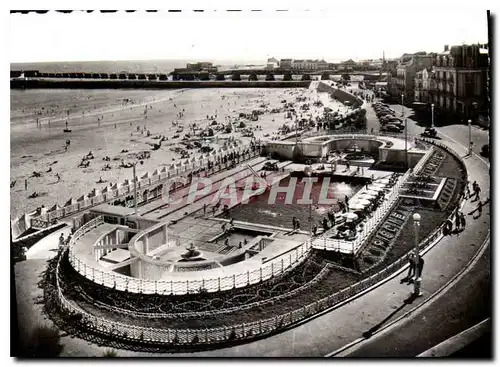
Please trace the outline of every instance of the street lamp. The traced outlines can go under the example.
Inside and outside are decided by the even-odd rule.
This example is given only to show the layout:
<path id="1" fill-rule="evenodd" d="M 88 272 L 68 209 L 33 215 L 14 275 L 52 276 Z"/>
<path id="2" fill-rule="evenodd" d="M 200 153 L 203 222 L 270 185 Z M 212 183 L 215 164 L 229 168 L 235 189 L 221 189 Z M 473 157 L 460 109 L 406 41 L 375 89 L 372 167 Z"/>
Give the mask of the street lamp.
<path id="1" fill-rule="evenodd" d="M 468 126 L 469 140 L 468 138 L 469 143 L 468 148 L 468 154 L 469 156 L 472 155 L 472 149 L 471 132 L 471 125 L 472 121 L 470 118 L 468 121 Z"/>
<path id="2" fill-rule="evenodd" d="M 402 109 L 401 116 L 404 116 L 404 94 L 401 94 L 401 99 Z"/>
<path id="3" fill-rule="evenodd" d="M 136 166 L 137 162 L 134 162 L 133 165 L 133 171 L 134 189 L 134 212 L 137 217 L 137 183 L 136 170 Z"/>
<path id="4" fill-rule="evenodd" d="M 310 238 L 312 241 L 312 197 L 309 204 L 309 232 Z M 307 174 L 310 180 L 312 173 L 310 169 L 307 173 Z M 311 166 L 310 167 L 311 169 Z"/>
<path id="5" fill-rule="evenodd" d="M 408 135 L 407 120 L 405 117 L 405 156 L 406 168 L 407 170 L 409 165 L 408 162 Z"/>
<path id="6" fill-rule="evenodd" d="M 421 215 L 417 213 L 414 213 L 413 216 L 414 231 L 415 231 L 414 235 L 415 239 L 415 270 L 414 293 L 415 297 L 421 296 L 420 285 L 421 287 L 421 277 L 419 265 L 420 261 L 419 246 L 419 229 L 420 225 Z"/>
<path id="7" fill-rule="evenodd" d="M 431 104 L 432 117 L 430 118 L 432 118 L 431 121 L 431 127 L 434 128 L 434 104 Z"/>

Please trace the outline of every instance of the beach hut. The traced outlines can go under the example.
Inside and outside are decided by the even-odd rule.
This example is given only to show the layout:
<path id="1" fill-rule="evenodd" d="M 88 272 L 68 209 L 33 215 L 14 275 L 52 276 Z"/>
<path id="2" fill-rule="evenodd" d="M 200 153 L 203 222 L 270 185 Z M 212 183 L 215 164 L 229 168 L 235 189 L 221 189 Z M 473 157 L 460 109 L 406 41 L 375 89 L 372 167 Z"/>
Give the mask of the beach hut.
<path id="1" fill-rule="evenodd" d="M 73 205 L 77 204 L 77 202 L 74 198 L 70 198 L 64 205 L 64 207 L 72 206 Z"/>
<path id="2" fill-rule="evenodd" d="M 100 195 L 100 191 L 99 190 L 94 188 L 89 194 L 88 197 L 91 198 L 96 197 Z"/>
<path id="3" fill-rule="evenodd" d="M 141 177 L 141 181 L 143 179 L 148 179 L 149 177 L 149 173 L 147 172 Z"/>
<path id="4" fill-rule="evenodd" d="M 50 208 L 48 210 L 49 213 L 52 212 L 56 211 L 62 208 L 57 204 L 56 204 L 54 205 Z"/>
<path id="5" fill-rule="evenodd" d="M 152 176 L 158 176 L 160 173 L 159 169 L 157 169 L 153 172 Z"/>
<path id="6" fill-rule="evenodd" d="M 109 186 L 105 186 L 107 187 L 103 187 L 105 188 L 101 191 L 103 195 L 104 194 L 109 193 Z"/>
<path id="7" fill-rule="evenodd" d="M 160 173 L 166 173 L 167 171 L 167 167 L 165 166 L 161 169 Z"/>
<path id="8" fill-rule="evenodd" d="M 77 202 L 81 202 L 86 200 L 88 199 L 87 195 L 83 194 L 85 195 L 83 195 L 77 199 Z"/>

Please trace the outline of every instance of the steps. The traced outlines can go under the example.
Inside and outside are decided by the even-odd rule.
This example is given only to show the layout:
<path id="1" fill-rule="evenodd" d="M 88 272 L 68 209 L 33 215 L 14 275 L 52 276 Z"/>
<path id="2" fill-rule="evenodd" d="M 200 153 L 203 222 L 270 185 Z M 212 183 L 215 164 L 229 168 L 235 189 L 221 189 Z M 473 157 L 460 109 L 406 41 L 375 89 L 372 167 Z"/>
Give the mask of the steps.
<path id="1" fill-rule="evenodd" d="M 444 211 L 446 209 L 450 202 L 453 196 L 453 194 L 457 185 L 457 180 L 454 178 L 448 178 L 445 183 L 437 200 L 437 204 L 439 205 L 440 209 Z"/>

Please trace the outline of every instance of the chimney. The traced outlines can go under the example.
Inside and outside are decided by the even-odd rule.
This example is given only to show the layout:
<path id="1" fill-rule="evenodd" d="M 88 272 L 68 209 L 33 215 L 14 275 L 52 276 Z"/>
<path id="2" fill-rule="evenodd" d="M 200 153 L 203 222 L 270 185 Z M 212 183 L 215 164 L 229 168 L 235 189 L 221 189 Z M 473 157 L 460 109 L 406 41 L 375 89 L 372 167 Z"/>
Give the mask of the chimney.
<path id="1" fill-rule="evenodd" d="M 449 45 L 444 45 L 444 50 L 445 52 L 449 50 Z"/>

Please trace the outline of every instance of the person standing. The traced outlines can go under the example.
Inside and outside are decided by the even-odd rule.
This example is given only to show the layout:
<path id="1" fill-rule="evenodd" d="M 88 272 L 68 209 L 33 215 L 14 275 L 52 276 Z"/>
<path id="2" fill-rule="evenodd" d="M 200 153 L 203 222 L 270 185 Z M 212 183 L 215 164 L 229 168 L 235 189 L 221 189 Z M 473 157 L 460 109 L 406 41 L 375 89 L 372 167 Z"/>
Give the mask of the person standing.
<path id="1" fill-rule="evenodd" d="M 476 184 L 474 192 L 475 194 L 474 201 L 479 200 L 480 200 L 479 195 L 481 191 L 481 190 L 478 184 Z"/>
<path id="2" fill-rule="evenodd" d="M 60 249 L 64 247 L 65 242 L 64 238 L 64 234 L 62 233 L 61 232 L 59 239 L 59 247 Z"/>
<path id="3" fill-rule="evenodd" d="M 24 182 L 25 184 L 25 191 L 27 191 L 28 187 L 28 181 L 26 178 Z"/>
<path id="4" fill-rule="evenodd" d="M 464 213 L 461 212 L 460 215 L 460 222 L 462 230 L 465 229 L 466 223 L 466 221 Z"/>
<path id="5" fill-rule="evenodd" d="M 204 216 L 206 214 L 206 210 L 207 206 L 205 202 L 203 205 L 203 210 Z"/>
<path id="6" fill-rule="evenodd" d="M 455 226 L 457 231 L 459 231 L 461 228 L 461 213 L 462 212 L 458 211 L 458 207 L 457 210 L 455 214 Z"/>
<path id="7" fill-rule="evenodd" d="M 408 261 L 409 261 L 409 268 L 406 280 L 409 282 L 411 278 L 415 275 L 415 254 L 413 250 L 410 254 Z"/>

